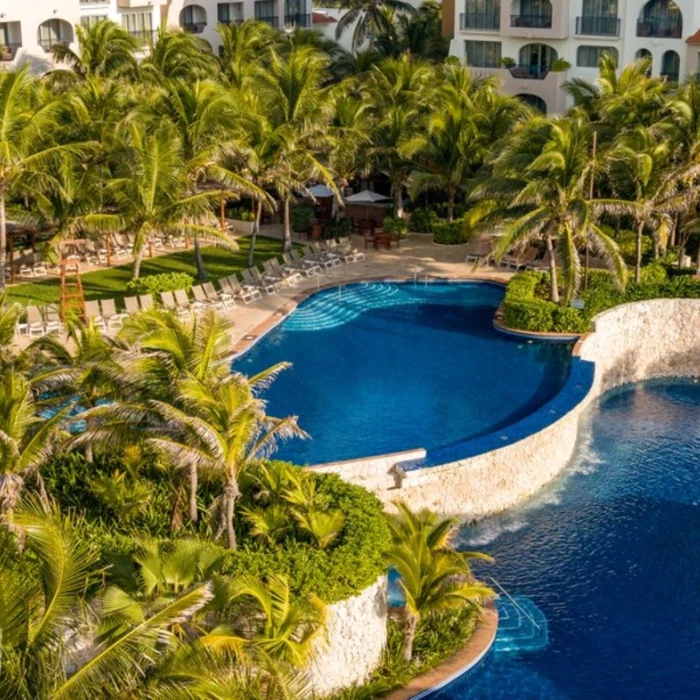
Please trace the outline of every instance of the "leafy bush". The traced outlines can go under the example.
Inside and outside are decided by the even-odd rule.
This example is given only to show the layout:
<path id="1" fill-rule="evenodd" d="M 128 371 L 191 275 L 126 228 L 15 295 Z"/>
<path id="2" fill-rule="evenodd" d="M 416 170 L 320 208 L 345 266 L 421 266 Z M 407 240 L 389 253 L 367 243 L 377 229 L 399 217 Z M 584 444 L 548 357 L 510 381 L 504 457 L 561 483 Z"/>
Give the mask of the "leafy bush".
<path id="1" fill-rule="evenodd" d="M 127 291 L 133 294 L 157 294 L 161 292 L 178 290 L 183 289 L 189 291 L 194 283 L 194 278 L 187 273 L 177 272 L 154 274 L 131 280 L 126 284 Z"/>
<path id="2" fill-rule="evenodd" d="M 453 245 L 465 243 L 469 240 L 470 235 L 465 226 L 464 220 L 458 219 L 452 222 L 444 221 L 438 221 L 433 224 L 433 241 L 440 244 Z"/>
<path id="3" fill-rule="evenodd" d="M 412 232 L 423 233 L 433 233 L 433 226 L 438 220 L 437 214 L 431 209 L 416 209 L 411 214 L 409 222 L 409 227 Z"/>
<path id="4" fill-rule="evenodd" d="M 351 232 L 351 223 L 349 219 L 345 218 L 338 218 L 332 220 L 325 224 L 324 229 L 324 237 L 328 239 L 338 238 L 350 236 Z"/>
<path id="5" fill-rule="evenodd" d="M 384 231 L 394 240 L 401 240 L 407 237 L 408 231 L 408 222 L 402 218 L 394 216 L 388 216 L 384 218 L 382 226 Z"/>
<path id="6" fill-rule="evenodd" d="M 553 72 L 563 72 L 569 70 L 572 64 L 565 59 L 561 58 L 557 58 L 551 62 L 550 69 Z"/>
<path id="7" fill-rule="evenodd" d="M 547 332 L 552 330 L 554 321 L 554 315 L 557 305 L 551 302 L 533 299 L 529 301 L 515 301 L 509 302 L 504 305 L 504 321 L 508 327 L 529 331 L 538 332 Z"/>
<path id="8" fill-rule="evenodd" d="M 660 284 L 666 281 L 668 277 L 667 271 L 663 265 L 657 263 L 653 263 L 648 265 L 641 270 L 641 282 L 645 284 Z"/>
<path id="9" fill-rule="evenodd" d="M 555 305 L 552 315 L 552 331 L 559 333 L 584 333 L 589 329 L 590 323 L 589 319 L 577 309 L 571 307 Z"/>
<path id="10" fill-rule="evenodd" d="M 292 209 L 290 219 L 292 228 L 295 232 L 300 233 L 307 230 L 312 219 L 314 218 L 315 214 L 314 208 L 308 205 L 301 204 L 296 206 Z"/>
<path id="11" fill-rule="evenodd" d="M 617 241 L 620 253 L 625 263 L 632 266 L 636 264 L 636 239 L 637 235 L 635 231 L 627 229 L 623 229 L 619 233 Z M 650 236 L 644 235 L 642 238 L 642 264 L 646 264 L 651 259 L 653 252 L 653 242 Z M 614 231 L 610 230 L 609 233 L 614 235 Z"/>
<path id="12" fill-rule="evenodd" d="M 251 209 L 239 207 L 235 208 L 226 209 L 226 217 L 230 219 L 241 221 L 251 222 L 255 220 L 255 214 Z"/>

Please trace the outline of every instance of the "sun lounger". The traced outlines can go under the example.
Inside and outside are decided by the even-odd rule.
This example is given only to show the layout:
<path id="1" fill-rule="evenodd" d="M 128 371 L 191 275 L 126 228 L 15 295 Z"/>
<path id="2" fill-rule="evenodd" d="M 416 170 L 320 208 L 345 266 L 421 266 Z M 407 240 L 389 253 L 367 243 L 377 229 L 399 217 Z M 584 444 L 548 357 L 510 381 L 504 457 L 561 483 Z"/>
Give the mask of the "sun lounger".
<path id="1" fill-rule="evenodd" d="M 283 259 L 282 268 L 289 271 L 305 275 L 308 277 L 312 277 L 321 269 L 316 266 L 310 264 L 305 266 L 302 261 L 296 262 L 293 260 L 290 254 L 284 252 Z"/>
<path id="2" fill-rule="evenodd" d="M 268 261 L 269 265 L 273 272 L 283 279 L 284 279 L 288 286 L 296 286 L 302 279 L 302 274 L 297 270 L 292 270 L 286 269 L 282 266 L 277 258 L 273 258 Z"/>
<path id="3" fill-rule="evenodd" d="M 99 304 L 98 301 L 85 301 L 85 316 L 88 323 L 94 323 L 94 325 L 102 330 L 106 330 L 105 320 L 100 312 Z"/>
<path id="4" fill-rule="evenodd" d="M 53 331 L 61 332 L 63 328 L 59 307 L 53 304 L 45 306 L 43 317 L 44 319 L 44 326 L 45 332 L 49 333 Z"/>
<path id="5" fill-rule="evenodd" d="M 246 304 L 261 298 L 263 297 L 260 291 L 257 287 L 244 284 L 243 286 L 235 275 L 231 275 L 226 278 L 228 281 L 235 296 L 242 300 Z"/>
<path id="6" fill-rule="evenodd" d="M 137 297 L 125 297 L 123 301 L 124 301 L 125 309 L 126 314 L 131 315 L 139 313 L 139 305 Z"/>
<path id="7" fill-rule="evenodd" d="M 100 305 L 103 318 L 109 329 L 117 329 L 122 327 L 124 318 L 125 319 L 128 314 L 117 312 L 115 301 L 114 299 L 107 299 L 101 301 Z"/>
<path id="8" fill-rule="evenodd" d="M 478 263 L 487 260 L 490 255 L 492 248 L 492 242 L 491 237 L 479 237 L 469 241 L 467 245 L 466 258 L 466 262 L 473 262 Z"/>
<path id="9" fill-rule="evenodd" d="M 26 310 L 27 312 L 27 330 L 29 337 L 39 337 L 45 335 L 45 324 L 39 308 L 35 306 L 28 306 Z"/>
<path id="10" fill-rule="evenodd" d="M 191 316 L 198 309 L 191 304 L 187 292 L 183 289 L 173 291 L 178 314 L 181 317 Z"/>
<path id="11" fill-rule="evenodd" d="M 153 296 L 150 294 L 146 294 L 144 295 L 139 295 L 139 301 L 141 310 L 145 311 L 153 309 L 155 306 Z"/>
<path id="12" fill-rule="evenodd" d="M 313 249 L 308 246 L 303 249 L 305 259 L 315 262 L 323 268 L 329 270 L 340 264 L 340 260 L 331 259 L 320 253 L 316 253 Z"/>
<path id="13" fill-rule="evenodd" d="M 217 292 L 212 282 L 207 282 L 202 285 L 207 297 L 215 303 L 222 303 L 224 310 L 226 310 L 235 307 L 235 301 L 232 294 L 222 290 Z"/>
<path id="14" fill-rule="evenodd" d="M 311 244 L 311 248 L 314 254 L 325 260 L 331 262 L 334 267 L 342 265 L 342 260 L 339 254 L 327 248 L 324 250 L 318 241 Z"/>
<path id="15" fill-rule="evenodd" d="M 303 266 L 304 268 L 312 270 L 312 274 L 320 274 L 321 270 L 321 265 L 317 261 L 307 258 L 302 258 L 296 250 L 292 250 L 289 254 L 292 260 L 295 264 Z"/>
<path id="16" fill-rule="evenodd" d="M 261 291 L 263 291 L 268 294 L 274 294 L 277 290 L 274 284 L 265 281 L 260 274 L 255 268 L 249 268 L 242 271 L 243 282 L 247 285 L 254 287 Z M 257 272 L 257 277 L 254 273 Z"/>
<path id="17" fill-rule="evenodd" d="M 351 263 L 360 262 L 365 260 L 365 253 L 353 247 L 349 238 L 347 237 L 342 237 L 338 239 L 337 244 L 334 249 L 336 251 L 342 256 L 346 263 Z"/>
<path id="18" fill-rule="evenodd" d="M 172 291 L 166 291 L 160 293 L 161 302 L 165 310 L 170 311 L 177 312 L 178 308 Z"/>

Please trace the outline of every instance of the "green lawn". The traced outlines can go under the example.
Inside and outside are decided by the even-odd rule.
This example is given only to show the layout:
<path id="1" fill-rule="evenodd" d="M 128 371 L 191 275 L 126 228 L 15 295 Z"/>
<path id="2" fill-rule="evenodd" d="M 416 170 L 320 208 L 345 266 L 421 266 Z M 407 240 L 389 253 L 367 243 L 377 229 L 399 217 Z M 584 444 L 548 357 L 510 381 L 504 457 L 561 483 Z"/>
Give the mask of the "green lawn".
<path id="1" fill-rule="evenodd" d="M 124 296 L 126 292 L 126 284 L 131 278 L 131 263 L 81 275 L 86 300 L 91 300 Z M 209 279 L 214 281 L 243 269 L 247 266 L 247 261 L 250 239 L 246 237 L 237 239 L 239 250 L 231 251 L 216 247 L 203 247 L 202 253 L 205 269 Z M 24 304 L 39 303 L 60 303 L 60 278 L 54 277 L 45 281 L 8 286 L 9 298 Z M 189 249 L 151 258 L 146 257 L 142 263 L 141 276 L 171 272 L 184 272 L 196 277 L 193 249 Z M 270 258 L 281 254 L 282 241 L 278 239 L 259 237 L 256 242 L 255 261 L 259 264 Z"/>

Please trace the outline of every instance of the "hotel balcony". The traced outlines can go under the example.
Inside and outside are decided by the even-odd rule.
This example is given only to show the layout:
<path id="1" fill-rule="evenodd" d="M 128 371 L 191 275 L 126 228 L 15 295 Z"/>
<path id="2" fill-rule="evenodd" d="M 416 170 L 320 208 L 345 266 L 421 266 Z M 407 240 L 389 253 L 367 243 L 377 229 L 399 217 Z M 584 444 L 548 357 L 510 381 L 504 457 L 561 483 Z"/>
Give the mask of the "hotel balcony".
<path id="1" fill-rule="evenodd" d="M 508 2 L 503 2 L 501 6 L 501 35 L 507 37 L 533 39 L 564 39 L 569 37 L 569 3 L 559 2 L 546 3 L 529 0 L 514 0 L 511 7 Z"/>
<path id="2" fill-rule="evenodd" d="M 589 16 L 585 17 L 576 17 L 576 35 L 593 36 L 619 37 L 621 29 L 621 19 L 613 17 L 598 17 Z"/>
<path id="3" fill-rule="evenodd" d="M 645 19 L 637 22 L 637 37 L 671 38 L 682 39 L 682 20 L 670 19 Z"/>
<path id="4" fill-rule="evenodd" d="M 499 31 L 501 25 L 500 10 L 492 12 L 469 12 L 460 14 L 460 30 L 493 31 Z"/>

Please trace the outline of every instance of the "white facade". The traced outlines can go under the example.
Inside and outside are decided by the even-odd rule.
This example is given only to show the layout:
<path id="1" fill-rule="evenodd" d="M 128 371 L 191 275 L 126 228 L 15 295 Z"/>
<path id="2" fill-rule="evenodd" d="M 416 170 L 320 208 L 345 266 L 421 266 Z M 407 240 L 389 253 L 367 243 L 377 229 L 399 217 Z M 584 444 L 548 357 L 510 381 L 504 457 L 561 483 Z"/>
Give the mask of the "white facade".
<path id="1" fill-rule="evenodd" d="M 617 55 L 618 65 L 623 66 L 643 55 L 652 55 L 652 75 L 663 75 L 673 82 L 700 71 L 700 44 L 686 41 L 700 30 L 700 0 L 551 0 L 454 0 L 454 31 L 450 52 L 472 66 L 475 72 L 499 74 L 506 92 L 524 97 L 550 112 L 563 112 L 570 104 L 561 86 L 568 78 L 579 77 L 594 81 L 597 75 L 597 62 L 601 52 L 606 51 Z M 550 71 L 551 61 L 557 58 L 563 59 L 572 65 L 567 71 Z M 513 59 L 516 65 L 508 69 L 500 65 L 501 59 Z"/>
<path id="2" fill-rule="evenodd" d="M 28 63 L 38 72 L 45 72 L 53 68 L 51 48 L 55 43 L 65 43 L 77 50 L 75 27 L 105 18 L 112 20 L 148 44 L 160 27 L 171 29 L 180 28 L 209 41 L 216 50 L 220 44 L 216 28 L 220 21 L 228 23 L 252 19 L 265 21 L 280 29 L 291 26 L 311 26 L 311 0 L 245 0 L 241 2 L 220 2 L 212 0 L 79 0 L 0 0 L 0 69 Z"/>

